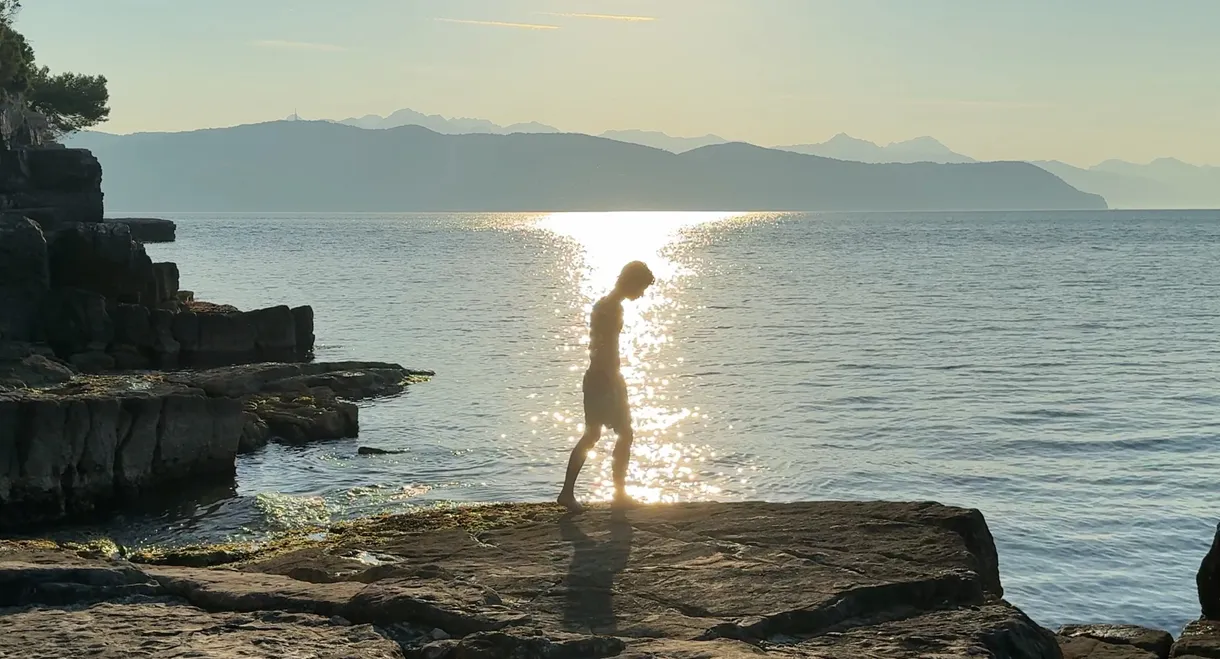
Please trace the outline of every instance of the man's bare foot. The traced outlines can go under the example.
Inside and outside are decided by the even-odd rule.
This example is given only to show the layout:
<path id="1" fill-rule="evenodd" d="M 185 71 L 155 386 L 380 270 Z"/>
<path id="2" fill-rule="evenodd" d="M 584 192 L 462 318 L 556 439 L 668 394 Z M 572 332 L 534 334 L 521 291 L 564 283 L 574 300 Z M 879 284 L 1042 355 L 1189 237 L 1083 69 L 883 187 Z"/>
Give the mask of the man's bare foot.
<path id="1" fill-rule="evenodd" d="M 578 514 L 583 512 L 584 510 L 583 506 L 578 502 L 573 494 L 561 493 L 557 500 L 558 504 L 565 507 L 571 514 Z"/>

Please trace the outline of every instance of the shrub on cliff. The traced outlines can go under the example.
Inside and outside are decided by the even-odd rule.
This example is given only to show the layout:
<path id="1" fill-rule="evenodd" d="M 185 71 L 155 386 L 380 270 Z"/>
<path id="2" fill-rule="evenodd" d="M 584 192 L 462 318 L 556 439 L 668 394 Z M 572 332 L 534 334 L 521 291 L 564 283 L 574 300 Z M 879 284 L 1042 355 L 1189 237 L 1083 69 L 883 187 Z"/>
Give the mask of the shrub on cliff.
<path id="1" fill-rule="evenodd" d="M 0 0 L 0 93 L 16 94 L 25 92 L 29 85 L 28 74 L 32 65 L 34 57 L 33 51 L 25 38 L 12 27 L 12 18 L 18 4 L 10 0 Z"/>
<path id="2" fill-rule="evenodd" d="M 14 17 L 20 6 L 19 0 L 0 0 L 0 139 L 19 145 L 55 140 L 64 135 L 105 121 L 109 115 L 107 83 L 105 77 L 68 73 L 53 75 L 48 68 L 36 66 L 33 49 L 23 35 L 14 28 Z"/>

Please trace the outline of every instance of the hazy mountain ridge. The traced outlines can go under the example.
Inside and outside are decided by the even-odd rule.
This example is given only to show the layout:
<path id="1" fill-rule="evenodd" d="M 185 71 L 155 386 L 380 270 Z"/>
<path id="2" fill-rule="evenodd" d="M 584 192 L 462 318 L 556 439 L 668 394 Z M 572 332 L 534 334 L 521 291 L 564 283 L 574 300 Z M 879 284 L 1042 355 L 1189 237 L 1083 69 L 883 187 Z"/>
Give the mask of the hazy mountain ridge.
<path id="1" fill-rule="evenodd" d="M 933 138 L 924 136 L 883 146 L 841 133 L 822 143 L 773 147 L 778 149 L 842 160 L 873 163 L 908 163 L 919 162 L 964 163 L 977 162 L 972 158 L 956 153 Z M 492 134 L 535 133 L 551 133 L 564 132 L 554 127 L 536 122 L 521 123 L 503 126 L 485 119 L 463 118 L 447 118 L 441 115 L 428 115 L 409 109 L 401 109 L 387 116 L 371 115 L 341 120 L 337 123 L 369 129 L 386 129 L 409 125 L 418 125 L 443 134 L 487 133 Z M 643 145 L 680 154 L 701 147 L 727 143 L 731 140 L 712 134 L 696 137 L 673 136 L 660 131 L 628 129 L 605 131 L 598 136 L 619 141 Z"/>
<path id="2" fill-rule="evenodd" d="M 904 163 L 925 162 L 948 163 L 975 163 L 976 159 L 954 152 L 934 138 L 925 136 L 882 146 L 872 142 L 852 137 L 841 133 L 822 143 L 781 146 L 776 148 L 793 152 L 850 161 L 874 163 Z"/>
<path id="3" fill-rule="evenodd" d="M 460 134 L 477 133 L 500 134 L 523 133 L 559 133 L 559 129 L 536 122 L 529 122 L 502 126 L 488 120 L 475 118 L 448 118 L 441 115 L 429 115 L 409 109 L 401 109 L 384 117 L 373 114 L 336 121 L 336 123 L 368 129 L 387 129 L 410 125 L 417 125 L 442 134 Z"/>
<path id="4" fill-rule="evenodd" d="M 1081 168 L 1057 161 L 1033 161 L 1035 165 L 1044 168 L 1080 190 L 1102 195 L 1113 208 L 1156 208 L 1171 209 L 1194 208 L 1220 208 L 1220 167 L 1205 165 L 1195 165 L 1171 158 L 1160 158 L 1144 165 L 1118 160 L 1109 160 L 1088 168 Z"/>
<path id="5" fill-rule="evenodd" d="M 329 122 L 281 121 L 179 133 L 147 133 L 124 136 L 82 134 L 71 141 L 94 150 L 103 165 L 108 208 L 135 211 L 452 211 L 675 210 L 889 210 L 1104 209 L 1104 199 L 1078 191 L 1046 171 L 1025 163 L 934 164 L 928 163 L 883 165 L 847 162 L 736 143 L 705 146 L 682 154 L 580 134 L 442 134 L 414 125 L 375 131 Z"/>
<path id="6" fill-rule="evenodd" d="M 1052 160 L 1029 161 L 1064 180 L 1081 191 L 1103 196 L 1111 206 L 1118 208 L 1220 208 L 1220 167 L 1194 165 L 1171 158 L 1161 158 L 1145 165 L 1110 159 L 1087 169 Z M 976 159 L 954 151 L 934 138 L 925 136 L 882 145 L 841 133 L 824 142 L 773 147 L 781 150 L 848 161 L 871 163 L 974 163 Z M 404 125 L 421 125 L 445 134 L 477 133 L 562 132 L 553 127 L 537 123 L 502 126 L 483 119 L 448 119 L 439 115 L 426 115 L 410 110 L 401 110 L 383 118 L 375 115 L 340 122 L 367 128 L 383 128 Z M 602 133 L 602 137 L 680 153 L 706 146 L 728 143 L 728 139 L 712 134 L 699 137 L 677 137 L 658 131 L 636 130 L 613 130 Z"/>

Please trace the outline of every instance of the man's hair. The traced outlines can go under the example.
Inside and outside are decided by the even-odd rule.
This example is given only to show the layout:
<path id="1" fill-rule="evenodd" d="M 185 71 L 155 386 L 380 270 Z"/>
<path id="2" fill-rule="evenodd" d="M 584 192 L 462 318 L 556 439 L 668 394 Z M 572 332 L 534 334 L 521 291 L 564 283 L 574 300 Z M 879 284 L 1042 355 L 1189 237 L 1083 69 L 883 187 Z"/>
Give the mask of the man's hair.
<path id="1" fill-rule="evenodd" d="M 624 266 L 618 278 L 617 285 L 620 288 L 634 288 L 643 289 L 655 282 L 655 278 L 652 272 L 644 262 L 640 261 L 633 261 Z"/>

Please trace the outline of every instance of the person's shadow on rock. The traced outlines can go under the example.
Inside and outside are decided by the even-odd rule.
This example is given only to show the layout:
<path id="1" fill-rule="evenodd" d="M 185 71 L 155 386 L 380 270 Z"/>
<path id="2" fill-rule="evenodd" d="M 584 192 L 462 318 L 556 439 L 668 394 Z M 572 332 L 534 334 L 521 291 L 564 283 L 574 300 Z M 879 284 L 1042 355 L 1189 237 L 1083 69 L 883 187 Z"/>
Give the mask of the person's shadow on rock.
<path id="1" fill-rule="evenodd" d="M 598 541 L 586 534 L 573 517 L 562 518 L 559 523 L 561 538 L 573 544 L 573 554 L 568 573 L 563 620 L 567 628 L 614 634 L 616 630 L 613 591 L 616 576 L 626 567 L 631 551 L 633 528 L 624 513 L 615 511 L 612 515 L 609 527 L 610 539 Z"/>

